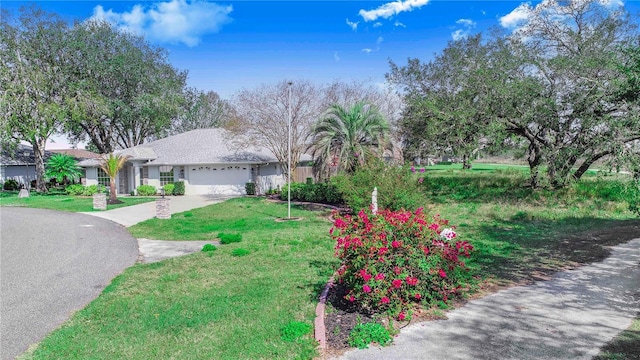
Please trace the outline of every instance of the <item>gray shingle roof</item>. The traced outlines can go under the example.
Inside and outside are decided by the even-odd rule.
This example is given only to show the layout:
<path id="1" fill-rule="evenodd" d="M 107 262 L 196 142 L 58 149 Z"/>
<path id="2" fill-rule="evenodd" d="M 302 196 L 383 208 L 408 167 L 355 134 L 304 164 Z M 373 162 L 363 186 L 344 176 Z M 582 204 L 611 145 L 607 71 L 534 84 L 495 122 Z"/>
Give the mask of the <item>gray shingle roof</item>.
<path id="1" fill-rule="evenodd" d="M 3 147 L 0 156 L 0 165 L 35 165 L 35 159 L 32 147 L 28 145 L 19 144 L 15 149 L 15 151 L 11 151 L 11 149 Z M 53 155 L 50 151 L 45 151 L 44 160 L 47 161 L 49 157 Z"/>
<path id="2" fill-rule="evenodd" d="M 226 130 L 218 128 L 214 129 L 199 129 L 179 134 L 123 150 L 119 154 L 130 156 L 132 160 L 149 160 L 150 165 L 209 164 L 214 163 L 241 163 L 272 162 L 277 161 L 272 152 L 267 149 L 253 145 L 243 136 L 236 135 Z"/>

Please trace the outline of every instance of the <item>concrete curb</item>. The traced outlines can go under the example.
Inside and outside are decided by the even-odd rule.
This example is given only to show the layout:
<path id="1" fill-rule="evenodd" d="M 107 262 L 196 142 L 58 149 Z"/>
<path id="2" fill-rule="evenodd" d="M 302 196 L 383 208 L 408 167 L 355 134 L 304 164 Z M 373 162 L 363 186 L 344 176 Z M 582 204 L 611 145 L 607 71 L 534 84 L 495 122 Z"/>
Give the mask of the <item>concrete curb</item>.
<path id="1" fill-rule="evenodd" d="M 314 321 L 314 336 L 316 340 L 319 344 L 320 355 L 322 356 L 326 351 L 327 346 L 326 339 L 326 329 L 324 321 L 325 311 L 325 306 L 329 290 L 334 284 L 334 277 L 332 276 L 324 288 L 319 298 L 319 302 L 316 308 L 316 317 Z"/>

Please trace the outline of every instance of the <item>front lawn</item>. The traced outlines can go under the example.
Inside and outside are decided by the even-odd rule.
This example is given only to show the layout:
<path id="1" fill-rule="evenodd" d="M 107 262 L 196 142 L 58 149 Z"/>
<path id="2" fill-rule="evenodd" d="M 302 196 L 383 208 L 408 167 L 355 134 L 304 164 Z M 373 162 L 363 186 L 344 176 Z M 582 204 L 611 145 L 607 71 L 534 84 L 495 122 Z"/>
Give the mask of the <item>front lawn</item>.
<path id="1" fill-rule="evenodd" d="M 338 265 L 328 233 L 331 226 L 322 213 L 293 208 L 292 216 L 304 218 L 298 222 L 274 222 L 275 218 L 286 216 L 287 208 L 285 203 L 272 203 L 260 198 L 240 198 L 175 215 L 169 220 L 152 219 L 129 228 L 135 237 L 172 240 L 213 240 L 221 233 L 242 235 L 242 242 L 221 246 L 215 251 L 176 258 L 153 264 L 134 266 L 116 278 L 100 297 L 47 337 L 29 357 L 40 359 L 76 358 L 131 359 L 166 358 L 205 359 L 249 359 L 312 358 L 315 350 L 310 334 L 300 341 L 288 342 L 281 338 L 281 329 L 291 321 L 312 322 L 319 292 Z M 432 204 L 426 207 L 432 215 L 438 213 L 455 225 L 460 238 L 473 244 L 475 251 L 468 264 L 479 278 L 474 290 L 483 292 L 496 290 L 494 284 L 504 285 L 548 278 L 552 272 L 583 263 L 597 261 L 607 256 L 606 246 L 614 245 L 640 236 L 640 223 L 624 201 L 623 184 L 614 178 L 587 179 L 561 192 L 531 191 L 521 187 L 525 174 L 498 171 L 492 174 L 470 176 L 436 172 L 424 179 L 424 189 Z M 344 331 L 339 328 L 331 328 L 330 333 Z"/>
<path id="2" fill-rule="evenodd" d="M 129 228 L 135 236 L 168 239 L 214 239 L 219 232 L 243 235 L 241 242 L 218 246 L 216 251 L 199 253 L 146 265 L 135 265 L 113 280 L 100 297 L 45 339 L 33 354 L 35 359 L 125 359 L 276 359 L 309 358 L 316 354 L 311 332 L 301 340 L 288 342 L 281 338 L 281 329 L 291 321 L 301 321 L 312 325 L 318 294 L 337 266 L 328 232 L 330 223 L 321 213 L 292 208 L 292 216 L 303 217 L 303 221 L 277 222 L 273 220 L 287 215 L 286 204 L 270 203 L 258 198 L 239 198 L 173 216 L 170 220 L 150 220 Z M 194 229 L 186 232 L 184 222 Z"/>
<path id="3" fill-rule="evenodd" d="M 0 192 L 0 206 L 4 206 L 8 207 L 12 206 L 47 209 L 74 212 L 86 212 L 97 211 L 93 209 L 93 201 L 92 197 L 88 197 L 65 195 L 40 195 L 32 192 L 30 197 L 26 198 L 18 198 L 17 192 Z M 155 197 L 120 197 L 119 200 L 123 201 L 123 204 L 107 205 L 107 210 L 139 204 L 147 202 L 154 201 Z"/>

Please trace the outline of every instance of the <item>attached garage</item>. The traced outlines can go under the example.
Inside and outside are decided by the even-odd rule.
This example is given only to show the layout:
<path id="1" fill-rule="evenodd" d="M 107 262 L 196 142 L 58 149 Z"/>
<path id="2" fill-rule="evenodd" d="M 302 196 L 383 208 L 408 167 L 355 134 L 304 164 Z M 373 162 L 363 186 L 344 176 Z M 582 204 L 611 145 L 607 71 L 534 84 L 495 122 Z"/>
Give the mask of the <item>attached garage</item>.
<path id="1" fill-rule="evenodd" d="M 187 195 L 193 195 L 198 194 L 202 195 L 221 194 L 225 195 L 238 194 L 243 194 L 245 191 L 245 183 L 251 181 L 251 174 L 250 167 L 246 165 L 233 165 L 211 164 L 209 165 L 198 165 L 186 166 L 187 170 L 185 176 L 185 191 Z"/>

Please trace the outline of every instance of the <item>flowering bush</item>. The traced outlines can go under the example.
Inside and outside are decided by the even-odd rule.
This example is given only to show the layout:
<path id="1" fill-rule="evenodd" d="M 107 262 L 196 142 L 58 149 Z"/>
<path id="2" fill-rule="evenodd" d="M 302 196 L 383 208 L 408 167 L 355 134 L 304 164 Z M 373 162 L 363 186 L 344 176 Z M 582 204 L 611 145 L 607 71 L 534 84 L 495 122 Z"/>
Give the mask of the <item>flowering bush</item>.
<path id="1" fill-rule="evenodd" d="M 347 300 L 356 302 L 366 310 L 378 313 L 385 312 L 399 320 L 407 318 L 414 303 L 434 304 L 440 301 L 446 302 L 461 292 L 469 273 L 463 259 L 469 257 L 473 248 L 467 241 L 458 241 L 456 231 L 451 227 L 447 227 L 448 222 L 437 215 L 429 223 L 421 207 L 416 212 L 381 210 L 374 216 L 368 211 L 362 210 L 355 216 L 334 214 L 334 225 L 330 232 L 336 242 L 335 253 L 343 262 L 337 274 L 337 281 L 344 284 L 349 290 L 346 296 Z"/>

